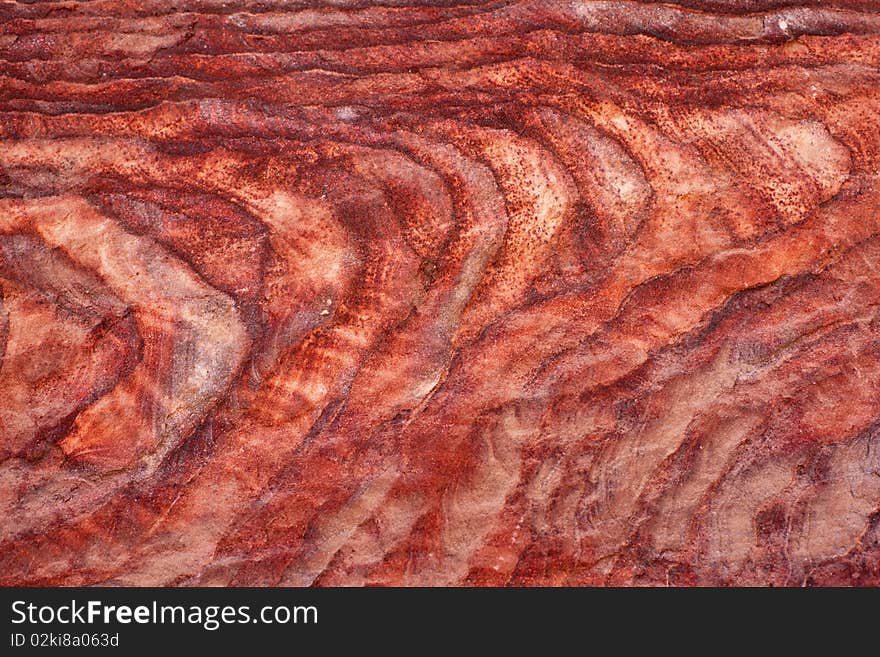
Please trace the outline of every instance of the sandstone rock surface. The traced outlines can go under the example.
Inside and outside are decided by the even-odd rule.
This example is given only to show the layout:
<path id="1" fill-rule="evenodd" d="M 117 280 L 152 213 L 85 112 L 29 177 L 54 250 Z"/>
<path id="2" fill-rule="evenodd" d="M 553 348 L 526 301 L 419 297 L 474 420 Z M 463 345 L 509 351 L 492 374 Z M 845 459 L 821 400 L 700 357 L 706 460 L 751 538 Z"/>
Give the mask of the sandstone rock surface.
<path id="1" fill-rule="evenodd" d="M 361 1 L 64 0 L 0 3 L 0 583 L 8 585 L 878 585 L 880 574 L 880 6 L 867 0 L 681 0 L 672 4 L 626 0 Z"/>

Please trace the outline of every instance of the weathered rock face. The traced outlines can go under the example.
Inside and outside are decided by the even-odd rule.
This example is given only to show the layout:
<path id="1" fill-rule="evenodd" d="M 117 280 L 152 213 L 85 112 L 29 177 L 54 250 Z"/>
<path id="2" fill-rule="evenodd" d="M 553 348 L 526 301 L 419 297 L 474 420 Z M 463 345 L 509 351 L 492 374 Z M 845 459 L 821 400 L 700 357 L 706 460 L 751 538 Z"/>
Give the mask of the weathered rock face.
<path id="1" fill-rule="evenodd" d="M 299 585 L 880 584 L 880 12 L 869 0 L 532 1 L 450 2 L 96 0 L 0 4 L 0 584 Z"/>

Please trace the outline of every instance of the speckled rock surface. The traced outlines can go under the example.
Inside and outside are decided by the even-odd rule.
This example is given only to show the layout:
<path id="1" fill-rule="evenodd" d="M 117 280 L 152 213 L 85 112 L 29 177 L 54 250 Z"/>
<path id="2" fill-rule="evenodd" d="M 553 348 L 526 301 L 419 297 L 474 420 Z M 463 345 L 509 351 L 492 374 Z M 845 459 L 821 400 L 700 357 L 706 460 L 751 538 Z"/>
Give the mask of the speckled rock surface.
<path id="1" fill-rule="evenodd" d="M 0 584 L 272 585 L 876 585 L 880 583 L 880 11 L 876 2 L 755 0 L 430 2 L 145 0 L 0 4 Z"/>

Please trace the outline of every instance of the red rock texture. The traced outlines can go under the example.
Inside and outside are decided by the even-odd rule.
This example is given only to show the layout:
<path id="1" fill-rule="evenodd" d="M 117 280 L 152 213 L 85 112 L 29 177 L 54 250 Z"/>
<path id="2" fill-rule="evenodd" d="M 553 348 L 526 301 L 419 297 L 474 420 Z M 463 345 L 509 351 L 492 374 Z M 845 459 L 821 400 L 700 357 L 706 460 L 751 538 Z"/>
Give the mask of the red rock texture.
<path id="1" fill-rule="evenodd" d="M 0 584 L 143 585 L 878 585 L 880 577 L 880 5 L 870 0 L 685 0 L 666 4 L 628 0 L 384 1 L 64 0 L 0 5 Z"/>

